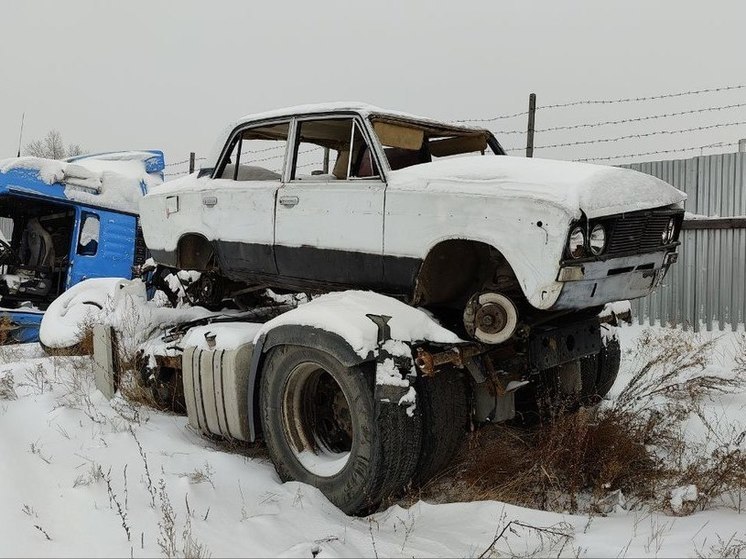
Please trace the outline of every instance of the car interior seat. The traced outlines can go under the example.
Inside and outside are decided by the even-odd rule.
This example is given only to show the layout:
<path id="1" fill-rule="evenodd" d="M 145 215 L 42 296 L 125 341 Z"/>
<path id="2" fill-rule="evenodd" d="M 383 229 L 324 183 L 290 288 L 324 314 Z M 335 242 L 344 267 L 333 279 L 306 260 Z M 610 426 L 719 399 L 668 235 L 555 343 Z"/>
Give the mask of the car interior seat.
<path id="1" fill-rule="evenodd" d="M 55 263 L 54 244 L 51 234 L 42 226 L 38 218 L 31 218 L 27 224 L 22 239 L 22 250 L 21 259 L 26 266 L 37 268 L 51 268 Z"/>

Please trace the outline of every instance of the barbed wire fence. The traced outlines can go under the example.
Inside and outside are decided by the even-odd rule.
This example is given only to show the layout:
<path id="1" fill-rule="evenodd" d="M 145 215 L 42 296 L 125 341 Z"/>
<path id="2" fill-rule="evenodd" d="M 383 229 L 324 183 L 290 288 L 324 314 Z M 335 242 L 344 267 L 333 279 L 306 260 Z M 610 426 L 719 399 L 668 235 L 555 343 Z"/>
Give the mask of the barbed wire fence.
<path id="1" fill-rule="evenodd" d="M 721 94 L 744 92 L 746 84 L 724 86 L 643 96 L 625 97 L 609 99 L 585 99 L 542 105 L 536 102 L 536 96 L 531 93 L 528 110 L 490 116 L 456 120 L 452 122 L 486 128 L 493 132 L 508 153 L 523 151 L 530 157 L 538 151 L 540 156 L 556 156 L 558 149 L 562 149 L 564 158 L 585 162 L 614 162 L 658 155 L 685 154 L 715 149 L 728 149 L 739 145 L 739 140 L 746 136 L 746 120 L 742 112 L 735 117 L 733 112 L 746 108 L 746 100 L 716 101 Z M 593 156 L 586 153 L 579 153 L 566 150 L 583 149 L 592 146 L 623 145 L 653 137 L 680 137 L 713 130 L 732 130 L 741 136 L 704 143 L 688 140 L 683 146 L 660 149 L 636 149 Z M 585 107 L 605 107 L 609 106 L 644 107 L 653 102 L 685 98 L 713 100 L 703 106 L 679 110 L 649 111 L 642 115 L 582 122 L 574 112 Z M 726 116 L 719 122 L 697 122 L 696 126 L 654 128 L 634 133 L 608 134 L 621 126 L 636 125 L 656 125 L 666 119 L 686 117 L 706 117 L 710 115 Z M 165 179 L 171 179 L 193 173 L 197 164 L 206 161 L 206 157 L 198 157 L 192 152 L 189 158 L 166 164 Z M 569 132 L 588 132 L 598 134 L 587 139 L 548 142 L 534 146 L 534 138 Z M 242 156 L 252 154 L 267 154 L 252 159 L 252 163 L 283 159 L 285 145 L 242 152 Z M 569 122 L 550 126 L 535 125 L 549 115 L 569 115 Z M 525 137 L 525 144 L 511 144 L 503 139 Z M 525 118 L 527 127 L 510 126 L 510 122 L 518 123 Z M 299 168 L 304 166 L 299 158 Z"/>

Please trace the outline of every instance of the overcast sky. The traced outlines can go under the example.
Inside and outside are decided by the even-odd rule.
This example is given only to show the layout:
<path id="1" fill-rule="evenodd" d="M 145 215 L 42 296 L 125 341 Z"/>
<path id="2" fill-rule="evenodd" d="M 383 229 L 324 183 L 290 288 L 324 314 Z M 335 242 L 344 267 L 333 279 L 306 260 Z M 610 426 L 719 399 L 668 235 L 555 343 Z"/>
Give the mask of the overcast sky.
<path id="1" fill-rule="evenodd" d="M 92 151 L 155 148 L 165 151 L 168 163 L 186 158 L 190 150 L 205 156 L 220 129 L 241 115 L 289 105 L 336 100 L 356 100 L 442 119 L 484 118 L 526 110 L 528 93 L 536 92 L 539 106 L 580 100 L 636 97 L 746 84 L 746 1 L 617 1 L 499 0 L 443 2 L 407 1 L 233 1 L 25 1 L 3 2 L 0 60 L 2 71 L 0 158 L 16 155 L 21 114 L 26 111 L 23 145 L 53 129 L 61 131 L 66 142 L 78 143 Z M 746 88 L 653 101 L 538 110 L 536 128 L 639 117 L 746 102 Z M 536 156 L 575 159 L 698 146 L 716 142 L 734 142 L 746 135 L 746 124 L 683 134 L 656 135 L 635 139 L 537 151 Z M 745 107 L 616 126 L 538 133 L 536 146 L 746 121 Z M 484 123 L 494 130 L 526 129 L 525 117 Z M 505 146 L 523 146 L 524 135 L 497 135 Z M 673 154 L 669 157 L 698 155 L 698 151 Z M 704 151 L 736 151 L 728 146 Z M 664 159 L 668 155 L 635 159 Z"/>

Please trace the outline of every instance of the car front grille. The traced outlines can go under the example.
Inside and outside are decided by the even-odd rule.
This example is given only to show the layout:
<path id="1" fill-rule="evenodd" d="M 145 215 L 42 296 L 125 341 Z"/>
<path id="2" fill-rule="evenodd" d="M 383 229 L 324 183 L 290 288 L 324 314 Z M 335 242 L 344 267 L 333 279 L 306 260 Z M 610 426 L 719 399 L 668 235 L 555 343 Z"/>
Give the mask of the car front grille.
<path id="1" fill-rule="evenodd" d="M 662 236 L 670 218 L 674 217 L 676 224 L 675 242 L 678 238 L 684 211 L 659 210 L 653 211 L 634 212 L 618 215 L 607 223 L 607 230 L 611 233 L 605 253 L 606 256 L 619 256 L 625 254 L 631 254 L 651 252 L 659 249 L 662 245 Z"/>

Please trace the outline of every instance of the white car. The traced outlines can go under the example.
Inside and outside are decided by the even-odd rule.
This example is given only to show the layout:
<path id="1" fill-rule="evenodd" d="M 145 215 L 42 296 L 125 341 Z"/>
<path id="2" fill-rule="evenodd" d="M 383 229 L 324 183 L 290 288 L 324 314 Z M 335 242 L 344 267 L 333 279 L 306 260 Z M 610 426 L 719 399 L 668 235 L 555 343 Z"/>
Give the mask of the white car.
<path id="1" fill-rule="evenodd" d="M 527 328 L 575 313 L 579 319 L 595 314 L 607 302 L 644 297 L 654 289 L 676 258 L 685 194 L 659 179 L 627 169 L 588 164 L 508 156 L 489 130 L 456 124 L 449 124 L 357 103 L 337 103 L 296 107 L 243 117 L 225 128 L 203 170 L 155 188 L 141 201 L 141 220 L 145 241 L 157 263 L 168 267 L 204 271 L 199 288 L 205 303 L 218 304 L 222 298 L 261 287 L 299 291 L 323 291 L 356 288 L 374 290 L 429 309 L 450 326 L 484 344 L 503 344 Z"/>

